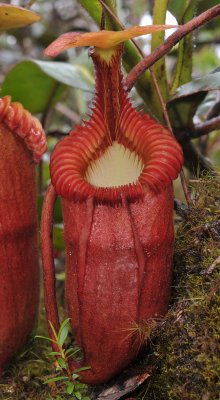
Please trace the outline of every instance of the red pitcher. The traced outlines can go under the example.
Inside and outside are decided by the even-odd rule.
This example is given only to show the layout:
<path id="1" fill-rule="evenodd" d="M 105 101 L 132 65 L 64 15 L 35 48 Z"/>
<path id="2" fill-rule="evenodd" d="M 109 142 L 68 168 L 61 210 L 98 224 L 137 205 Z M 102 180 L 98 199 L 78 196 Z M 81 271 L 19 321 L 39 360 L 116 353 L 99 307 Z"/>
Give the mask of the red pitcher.
<path id="1" fill-rule="evenodd" d="M 0 187 L 0 273 L 1 277 L 0 294 L 0 376 L 5 365 L 26 342 L 36 323 L 38 311 L 39 289 L 39 272 L 37 242 L 37 219 L 36 196 L 35 167 L 34 162 L 38 162 L 46 149 L 46 141 L 44 133 L 39 121 L 35 118 L 18 103 L 11 103 L 10 96 L 0 98 L 0 178 L 1 182 Z"/>
<path id="2" fill-rule="evenodd" d="M 55 329 L 59 330 L 59 320 L 57 310 L 55 289 L 55 276 L 53 263 L 51 239 L 54 203 L 57 194 L 61 196 L 64 225 L 64 235 L 66 246 L 66 298 L 67 310 L 76 342 L 82 350 L 83 359 L 80 363 L 74 360 L 69 361 L 72 369 L 85 365 L 90 366 L 89 370 L 82 372 L 82 381 L 89 383 L 100 383 L 106 381 L 124 369 L 134 358 L 143 346 L 137 327 L 162 317 L 167 311 L 170 291 L 172 258 L 174 237 L 173 228 L 173 199 L 172 180 L 176 178 L 182 166 L 182 152 L 179 145 L 168 130 L 148 116 L 136 111 L 133 107 L 126 92 L 120 67 L 122 50 L 122 44 L 108 48 L 100 48 L 104 43 L 100 40 L 100 47 L 91 48 L 90 52 L 96 71 L 96 86 L 91 118 L 58 144 L 52 154 L 50 166 L 52 184 L 45 199 L 41 231 L 42 237 L 42 250 L 45 279 L 45 302 L 48 320 L 54 325 Z M 83 36 L 88 46 L 88 36 L 93 34 L 66 34 L 48 48 L 47 54 L 55 54 L 62 48 L 68 48 L 68 39 L 71 45 L 83 44 Z M 53 335 L 49 326 L 49 332 L 53 339 Z"/>

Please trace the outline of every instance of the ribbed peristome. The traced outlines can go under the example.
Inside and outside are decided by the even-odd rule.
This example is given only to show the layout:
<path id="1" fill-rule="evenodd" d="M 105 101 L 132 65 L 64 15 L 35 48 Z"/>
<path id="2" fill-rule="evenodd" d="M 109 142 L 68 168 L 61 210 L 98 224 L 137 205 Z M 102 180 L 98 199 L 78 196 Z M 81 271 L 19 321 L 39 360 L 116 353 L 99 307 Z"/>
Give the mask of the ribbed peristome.
<path id="1" fill-rule="evenodd" d="M 51 156 L 51 172 L 52 182 L 58 194 L 67 199 L 77 201 L 84 201 L 89 197 L 93 197 L 96 203 L 114 204 L 121 203 L 123 198 L 131 202 L 141 199 L 148 188 L 156 192 L 171 184 L 172 180 L 176 179 L 181 168 L 183 160 L 181 147 L 168 130 L 149 116 L 135 110 L 127 94 L 123 84 L 123 78 L 120 67 L 122 50 L 121 45 L 112 54 L 102 57 L 102 52 L 95 49 L 90 52 L 96 68 L 96 87 L 91 118 L 82 125 L 71 131 L 69 135 L 57 145 Z M 136 180 L 129 182 L 124 185 L 112 186 L 108 183 L 104 186 L 96 186 L 90 183 L 88 177 L 91 164 L 105 156 L 106 150 L 117 143 L 129 151 L 134 160 L 137 156 L 136 164 L 141 165 L 140 173 Z M 120 174 L 120 169 L 116 172 Z"/>
<path id="2" fill-rule="evenodd" d="M 43 128 L 39 120 L 23 107 L 21 103 L 17 102 L 11 102 L 11 96 L 6 96 L 1 98 L 0 99 L 0 122 L 17 136 L 24 140 L 24 142 L 28 149 L 32 152 L 33 156 L 33 160 L 38 163 L 47 149 L 47 145 L 46 136 L 44 132 Z"/>

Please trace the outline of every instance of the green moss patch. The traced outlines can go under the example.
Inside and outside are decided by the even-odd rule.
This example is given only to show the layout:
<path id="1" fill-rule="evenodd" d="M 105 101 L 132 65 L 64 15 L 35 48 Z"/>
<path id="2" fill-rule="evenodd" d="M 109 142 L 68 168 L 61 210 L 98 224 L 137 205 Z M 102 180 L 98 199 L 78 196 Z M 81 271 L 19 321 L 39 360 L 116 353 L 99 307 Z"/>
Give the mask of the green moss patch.
<path id="1" fill-rule="evenodd" d="M 218 180 L 212 177 L 208 177 L 203 179 L 192 181 L 193 204 L 177 227 L 175 248 L 174 283 L 171 308 L 165 320 L 158 324 L 152 337 L 153 345 L 150 360 L 156 367 L 156 372 L 149 382 L 146 388 L 141 392 L 140 399 L 175 400 L 219 400 L 220 386 L 219 382 L 220 370 L 220 321 L 219 317 L 220 303 L 220 212 L 220 185 Z"/>

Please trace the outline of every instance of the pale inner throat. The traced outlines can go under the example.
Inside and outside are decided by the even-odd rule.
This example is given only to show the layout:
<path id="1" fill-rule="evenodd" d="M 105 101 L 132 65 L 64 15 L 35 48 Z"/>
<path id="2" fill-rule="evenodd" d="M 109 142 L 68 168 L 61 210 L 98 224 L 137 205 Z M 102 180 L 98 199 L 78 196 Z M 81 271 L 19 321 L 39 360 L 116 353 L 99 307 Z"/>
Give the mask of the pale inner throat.
<path id="1" fill-rule="evenodd" d="M 116 141 L 114 141 L 111 146 L 108 147 L 103 155 L 98 159 L 90 163 L 85 176 L 86 181 L 92 185 L 98 187 L 117 187 L 129 184 L 136 183 L 144 167 L 143 163 L 139 156 L 134 152 L 127 149 Z"/>

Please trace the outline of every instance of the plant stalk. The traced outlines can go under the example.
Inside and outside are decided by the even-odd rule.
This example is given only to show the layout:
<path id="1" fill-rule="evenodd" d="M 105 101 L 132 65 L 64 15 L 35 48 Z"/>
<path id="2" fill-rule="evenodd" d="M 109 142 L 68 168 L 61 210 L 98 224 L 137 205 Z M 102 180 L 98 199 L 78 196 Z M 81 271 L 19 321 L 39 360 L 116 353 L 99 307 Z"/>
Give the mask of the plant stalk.
<path id="1" fill-rule="evenodd" d="M 126 82 L 126 87 L 129 92 L 140 76 L 148 69 L 157 61 L 162 57 L 169 52 L 170 49 L 189 33 L 193 31 L 211 20 L 216 17 L 220 15 L 220 4 L 215 6 L 204 12 L 190 21 L 183 25 L 179 27 L 179 29 L 170 36 L 165 42 L 155 49 L 153 53 L 146 57 L 135 66 L 130 72 L 127 77 Z"/>
<path id="2" fill-rule="evenodd" d="M 163 57 L 154 64 L 153 69 L 163 99 L 166 103 L 169 97 L 169 94 L 166 71 L 165 58 Z M 155 0 L 154 4 L 153 15 L 153 24 L 156 25 L 165 24 L 167 8 L 168 6 L 168 0 Z M 152 37 L 151 42 L 151 53 L 159 46 L 164 43 L 165 31 L 160 32 L 156 32 Z M 152 96 L 155 97 L 155 102 L 159 102 L 158 109 L 160 109 L 161 103 L 156 91 L 152 90 Z M 152 82 L 150 86 L 154 86 L 154 82 Z M 161 108 L 161 120 L 163 111 Z"/>
<path id="3" fill-rule="evenodd" d="M 171 124 L 167 110 L 166 105 L 163 98 L 156 76 L 153 70 L 151 69 L 150 68 L 151 75 L 159 98 L 163 112 L 165 120 L 166 120 L 167 126 L 172 135 L 174 136 L 173 130 Z M 183 169 L 181 169 L 180 174 L 180 178 L 183 191 L 188 205 L 189 205 L 192 203 L 188 189 L 186 180 Z"/>

